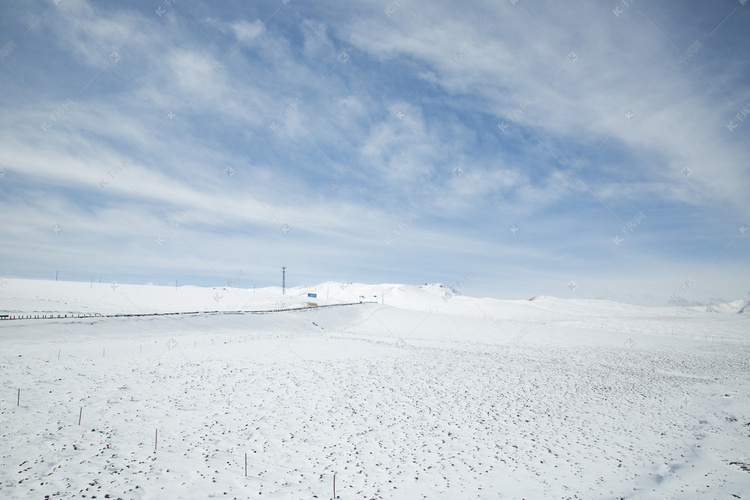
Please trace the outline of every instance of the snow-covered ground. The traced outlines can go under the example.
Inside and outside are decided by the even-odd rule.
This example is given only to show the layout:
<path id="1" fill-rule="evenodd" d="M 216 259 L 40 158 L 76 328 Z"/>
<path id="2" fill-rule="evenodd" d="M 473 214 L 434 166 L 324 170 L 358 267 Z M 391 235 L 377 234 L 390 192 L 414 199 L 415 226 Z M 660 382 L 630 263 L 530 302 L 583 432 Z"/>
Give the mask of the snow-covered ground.
<path id="1" fill-rule="evenodd" d="M 242 312 L 133 317 L 102 317 L 0 321 L 0 498 L 332 498 L 335 473 L 337 498 L 640 498 L 750 498 L 750 320 L 734 306 L 712 312 L 683 308 L 646 308 L 608 302 L 537 297 L 532 300 L 502 301 L 461 296 L 447 287 L 324 283 L 315 287 L 251 289 L 145 286 L 12 280 L 0 288 L 0 314 L 99 314 L 195 311 L 249 311 L 356 302 L 352 305 L 261 314 Z"/>

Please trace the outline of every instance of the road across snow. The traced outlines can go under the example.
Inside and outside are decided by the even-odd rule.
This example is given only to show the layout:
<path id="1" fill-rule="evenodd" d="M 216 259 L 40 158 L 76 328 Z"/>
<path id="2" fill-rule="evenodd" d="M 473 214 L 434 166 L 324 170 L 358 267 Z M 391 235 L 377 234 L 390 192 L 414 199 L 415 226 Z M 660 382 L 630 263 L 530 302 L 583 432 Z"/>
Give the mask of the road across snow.
<path id="1" fill-rule="evenodd" d="M 0 321 L 0 496 L 7 498 L 331 498 L 334 474 L 339 498 L 746 498 L 750 489 L 750 375 L 747 316 L 671 308 L 639 308 L 620 304 L 540 298 L 533 301 L 497 301 L 456 296 L 435 288 L 327 284 L 290 290 L 285 298 L 276 290 L 240 291 L 224 288 L 218 301 L 212 298 L 217 289 L 193 289 L 181 306 L 296 305 L 315 292 L 320 303 L 366 298 L 382 303 L 261 315 L 243 314 L 19 321 Z M 38 298 L 21 293 L 28 284 L 18 281 L 17 288 L 0 296 L 0 308 L 17 311 L 64 310 L 59 301 L 85 305 L 86 297 L 69 287 L 64 298 Z M 176 304 L 159 298 L 167 289 L 133 286 L 126 290 L 130 303 L 165 310 Z M 113 295 L 98 312 L 109 313 L 123 297 Z"/>

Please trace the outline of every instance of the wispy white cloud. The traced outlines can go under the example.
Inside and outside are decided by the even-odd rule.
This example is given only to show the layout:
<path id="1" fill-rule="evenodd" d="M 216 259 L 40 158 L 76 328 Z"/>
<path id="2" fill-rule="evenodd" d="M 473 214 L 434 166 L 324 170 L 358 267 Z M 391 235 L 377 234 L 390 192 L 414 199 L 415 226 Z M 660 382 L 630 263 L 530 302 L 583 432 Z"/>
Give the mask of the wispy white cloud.
<path id="1" fill-rule="evenodd" d="M 39 2 L 6 13 L 2 23 L 12 41 L 0 77 L 4 88 L 0 187 L 9 242 L 0 246 L 0 255 L 18 275 L 61 264 L 82 276 L 99 272 L 118 280 L 165 281 L 180 273 L 205 283 L 251 266 L 261 279 L 272 280 L 285 262 L 308 280 L 448 281 L 472 268 L 474 275 L 465 292 L 497 296 L 518 293 L 581 294 L 635 300 L 646 288 L 666 299 L 680 273 L 701 263 L 710 277 L 691 289 L 689 300 L 742 293 L 735 276 L 747 270 L 740 257 L 747 244 L 750 181 L 746 165 L 750 116 L 745 63 L 734 48 L 747 39 L 748 8 L 723 1 L 710 11 L 694 2 L 680 7 L 679 15 L 660 6 L 628 4 L 621 12 L 592 1 L 564 7 L 552 2 L 487 2 L 467 11 L 445 1 L 416 6 L 404 2 L 302 5 L 263 1 L 234 11 L 225 6 L 172 4 L 169 8 L 114 7 L 83 0 L 65 0 L 56 5 Z M 646 217 L 635 227 L 627 226 L 639 212 Z"/>

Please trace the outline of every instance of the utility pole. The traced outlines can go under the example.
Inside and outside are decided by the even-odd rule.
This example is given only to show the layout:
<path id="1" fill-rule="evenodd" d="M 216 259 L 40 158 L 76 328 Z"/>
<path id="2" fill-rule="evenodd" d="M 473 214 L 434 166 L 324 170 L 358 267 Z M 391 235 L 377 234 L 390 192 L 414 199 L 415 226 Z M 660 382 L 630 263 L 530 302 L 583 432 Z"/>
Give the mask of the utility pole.
<path id="1" fill-rule="evenodd" d="M 285 295 L 285 277 L 286 267 L 282 267 L 282 294 Z"/>

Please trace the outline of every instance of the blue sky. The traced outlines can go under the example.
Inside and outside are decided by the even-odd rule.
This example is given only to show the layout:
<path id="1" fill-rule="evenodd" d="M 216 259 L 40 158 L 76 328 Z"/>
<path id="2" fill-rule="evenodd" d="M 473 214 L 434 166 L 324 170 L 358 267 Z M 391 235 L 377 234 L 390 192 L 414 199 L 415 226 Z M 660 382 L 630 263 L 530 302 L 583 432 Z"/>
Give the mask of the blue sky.
<path id="1" fill-rule="evenodd" d="M 749 298 L 750 154 L 750 6 L 740 1 L 693 2 L 583 1 L 570 6 L 551 1 L 431 2 L 427 6 L 406 1 L 301 2 L 297 0 L 211 3 L 50 0 L 0 5 L 0 127 L 0 264 L 5 278 L 52 278 L 129 283 L 264 286 L 280 283 L 280 266 L 287 266 L 289 286 L 334 281 L 423 283 L 444 282 L 469 295 L 517 299 L 543 294 L 571 298 L 602 298 L 652 305 Z"/>

